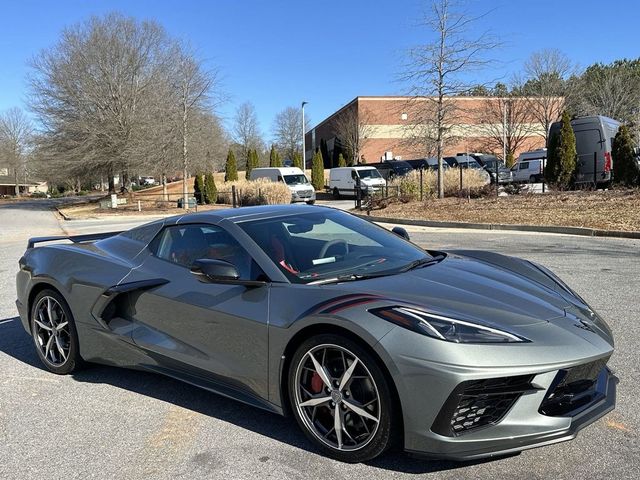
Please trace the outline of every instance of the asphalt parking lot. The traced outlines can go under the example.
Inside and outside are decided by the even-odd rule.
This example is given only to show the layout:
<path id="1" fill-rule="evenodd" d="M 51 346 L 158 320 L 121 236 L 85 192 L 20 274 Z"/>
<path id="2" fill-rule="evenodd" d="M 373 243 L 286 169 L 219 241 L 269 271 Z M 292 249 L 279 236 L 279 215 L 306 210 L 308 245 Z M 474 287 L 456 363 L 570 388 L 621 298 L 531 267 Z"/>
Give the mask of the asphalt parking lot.
<path id="1" fill-rule="evenodd" d="M 157 375 L 94 365 L 72 376 L 62 377 L 47 372 L 41 367 L 30 340 L 16 317 L 14 275 L 29 236 L 63 233 L 60 222 L 49 209 L 47 202 L 25 202 L 0 205 L 0 479 L 161 478 L 392 478 L 425 477 L 433 478 L 610 479 L 640 478 L 640 364 L 638 351 L 640 343 L 640 240 L 631 240 L 522 233 L 410 228 L 413 241 L 427 248 L 471 248 L 495 250 L 541 262 L 561 276 L 610 323 L 616 338 L 616 351 L 610 363 L 620 378 L 617 409 L 584 431 L 574 441 L 525 452 L 508 458 L 471 463 L 438 462 L 412 458 L 402 453 L 391 453 L 366 464 L 346 465 L 320 456 L 291 421 Z M 140 222 L 139 218 L 64 222 L 64 230 L 73 233 L 124 229 Z"/>

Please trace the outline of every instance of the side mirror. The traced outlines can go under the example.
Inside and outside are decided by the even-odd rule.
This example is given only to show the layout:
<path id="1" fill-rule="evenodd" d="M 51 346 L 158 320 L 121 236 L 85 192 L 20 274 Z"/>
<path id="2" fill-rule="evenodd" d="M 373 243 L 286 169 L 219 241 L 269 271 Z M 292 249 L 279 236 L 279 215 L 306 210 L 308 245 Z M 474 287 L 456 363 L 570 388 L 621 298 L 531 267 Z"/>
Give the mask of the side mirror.
<path id="1" fill-rule="evenodd" d="M 357 177 L 357 172 L 354 170 L 352 170 L 351 173 L 351 178 L 355 180 L 358 176 Z"/>
<path id="2" fill-rule="evenodd" d="M 403 238 L 408 241 L 410 241 L 410 238 L 408 233 L 405 228 L 400 227 L 396 226 L 390 231 L 395 234 Z"/>
<path id="3" fill-rule="evenodd" d="M 191 271 L 202 283 L 213 283 L 224 284 L 241 285 L 249 287 L 258 287 L 266 285 L 266 281 L 250 280 L 243 280 L 239 278 L 239 274 L 237 268 L 232 264 L 225 261 L 213 259 L 197 259 L 191 267 Z"/>
<path id="4" fill-rule="evenodd" d="M 225 261 L 213 259 L 197 259 L 191 267 L 191 272 L 198 277 L 199 280 L 205 282 L 210 282 L 231 281 L 239 279 L 239 273 L 234 265 Z"/>

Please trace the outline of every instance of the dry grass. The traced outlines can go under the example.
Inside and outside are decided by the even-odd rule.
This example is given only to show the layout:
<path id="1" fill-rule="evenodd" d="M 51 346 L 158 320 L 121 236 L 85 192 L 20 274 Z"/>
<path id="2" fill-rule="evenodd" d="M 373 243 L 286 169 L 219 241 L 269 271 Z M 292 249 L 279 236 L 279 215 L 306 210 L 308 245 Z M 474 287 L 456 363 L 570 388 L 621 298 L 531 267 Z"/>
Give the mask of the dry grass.
<path id="1" fill-rule="evenodd" d="M 399 188 L 400 195 L 409 200 L 419 200 L 420 196 L 420 173 L 414 170 L 407 175 L 393 179 L 389 184 L 391 190 Z M 462 178 L 463 189 L 471 191 L 472 196 L 476 196 L 485 186 L 485 181 L 479 173 L 473 170 L 463 170 L 463 180 Z M 457 196 L 460 188 L 460 175 L 458 169 L 449 169 L 444 171 L 444 180 L 445 196 Z M 435 197 L 437 190 L 437 172 L 433 171 L 424 171 L 422 181 L 424 198 Z"/>
<path id="2" fill-rule="evenodd" d="M 232 204 L 231 188 L 235 186 L 238 200 L 240 205 L 255 205 L 266 204 L 270 205 L 277 204 L 289 204 L 291 201 L 291 191 L 284 183 L 278 182 L 274 182 L 265 179 L 261 179 L 253 181 L 241 180 L 234 182 L 223 183 L 222 188 L 219 187 L 218 201 L 223 203 Z"/>
<path id="3" fill-rule="evenodd" d="M 507 197 L 490 197 L 471 199 L 447 198 L 438 200 L 431 198 L 423 202 L 393 203 L 386 208 L 376 211 L 375 215 L 387 217 L 416 219 L 438 221 L 453 221 L 478 223 L 544 225 L 581 227 L 608 230 L 640 231 L 640 190 L 615 190 L 595 192 L 560 192 L 556 193 L 515 195 Z"/>

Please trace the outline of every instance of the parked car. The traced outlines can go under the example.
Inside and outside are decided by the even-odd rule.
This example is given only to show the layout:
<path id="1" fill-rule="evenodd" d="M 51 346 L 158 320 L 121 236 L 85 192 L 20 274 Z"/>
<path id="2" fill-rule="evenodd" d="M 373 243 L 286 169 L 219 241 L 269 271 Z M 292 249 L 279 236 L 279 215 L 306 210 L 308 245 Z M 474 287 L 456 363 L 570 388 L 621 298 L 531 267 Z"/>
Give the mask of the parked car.
<path id="1" fill-rule="evenodd" d="M 578 157 L 575 183 L 579 184 L 594 183 L 594 156 L 595 158 L 595 178 L 597 184 L 606 184 L 610 182 L 615 169 L 611 154 L 613 140 L 621 124 L 616 120 L 602 116 L 588 116 L 571 119 L 571 124 L 576 140 L 576 148 Z M 555 122 L 550 126 L 549 142 L 554 135 L 559 134 L 562 124 L 561 122 Z"/>
<path id="2" fill-rule="evenodd" d="M 300 202 L 305 202 L 310 205 L 315 203 L 316 197 L 315 191 L 313 187 L 302 170 L 296 167 L 266 167 L 264 168 L 255 168 L 251 170 L 249 180 L 266 179 L 275 182 L 284 182 L 291 191 L 292 196 L 291 203 Z"/>
<path id="3" fill-rule="evenodd" d="M 431 251 L 410 243 L 406 231 L 397 227 L 391 232 L 351 214 L 328 207 L 275 205 L 210 211 L 161 219 L 128 231 L 65 237 L 30 238 L 16 277 L 17 306 L 21 323 L 41 363 L 55 374 L 75 374 L 85 362 L 132 368 L 164 375 L 277 414 L 293 416 L 309 440 L 322 453 L 345 462 L 366 462 L 395 446 L 414 453 L 465 461 L 502 455 L 573 439 L 579 431 L 614 409 L 618 379 L 606 365 L 614 351 L 614 339 L 609 325 L 558 277 L 543 266 L 519 258 L 479 250 Z M 596 428 L 589 433 L 596 438 L 605 431 Z M 127 377 L 135 392 L 135 373 Z"/>
<path id="4" fill-rule="evenodd" d="M 369 164 L 367 165 L 377 168 L 383 178 L 388 181 L 392 179 L 397 176 L 402 176 L 407 174 L 411 172 L 413 168 L 410 164 L 404 161 L 400 160 L 388 160 L 378 163 Z"/>
<path id="5" fill-rule="evenodd" d="M 493 155 L 481 153 L 473 153 L 469 155 L 476 160 L 490 175 L 491 183 L 496 184 L 496 169 L 497 167 L 498 184 L 506 184 L 512 182 L 512 175 L 511 170 L 507 168 L 502 160 Z"/>
<path id="6" fill-rule="evenodd" d="M 516 163 L 511 169 L 512 175 L 512 181 L 518 183 L 538 183 L 543 181 L 544 169 L 546 167 L 547 153 L 547 148 L 521 153 L 518 157 Z"/>
<path id="7" fill-rule="evenodd" d="M 379 170 L 372 166 L 354 166 L 350 167 L 345 167 L 331 168 L 330 173 L 329 188 L 335 199 L 339 199 L 342 195 L 355 196 L 355 188 L 357 183 L 357 179 L 359 179 L 361 189 L 366 193 L 372 193 L 385 187 L 387 183 L 385 179 L 380 174 Z"/>
<path id="8" fill-rule="evenodd" d="M 431 170 L 438 171 L 438 161 L 437 157 L 429 157 L 425 158 L 408 160 L 404 161 L 413 167 L 416 170 L 423 169 L 427 170 Z M 445 161 L 443 161 L 443 168 L 448 170 L 449 164 Z"/>
<path id="9" fill-rule="evenodd" d="M 459 154 L 454 157 L 445 157 L 445 159 L 451 159 L 450 165 L 455 168 L 470 169 L 476 170 L 485 181 L 487 183 L 491 183 L 491 178 L 489 174 L 472 156 L 464 154 Z"/>

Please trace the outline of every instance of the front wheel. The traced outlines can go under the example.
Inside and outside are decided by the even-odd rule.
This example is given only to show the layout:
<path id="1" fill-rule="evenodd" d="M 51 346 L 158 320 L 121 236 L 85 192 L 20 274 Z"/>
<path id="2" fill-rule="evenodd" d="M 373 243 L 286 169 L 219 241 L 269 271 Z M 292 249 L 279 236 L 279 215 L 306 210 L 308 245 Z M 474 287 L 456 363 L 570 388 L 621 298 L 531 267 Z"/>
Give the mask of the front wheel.
<path id="1" fill-rule="evenodd" d="M 311 200 L 306 202 L 308 206 L 309 205 L 313 205 L 315 204 L 315 200 Z"/>
<path id="2" fill-rule="evenodd" d="M 34 299 L 31 310 L 31 330 L 37 354 L 48 370 L 57 374 L 68 374 L 78 369 L 82 364 L 82 360 L 79 354 L 78 338 L 73 317 L 67 303 L 59 293 L 53 290 L 47 289 L 40 292 Z"/>
<path id="3" fill-rule="evenodd" d="M 386 378 L 374 359 L 356 343 L 344 337 L 326 334 L 313 337 L 305 341 L 294 354 L 289 371 L 289 395 L 296 420 L 307 437 L 327 455 L 341 461 L 352 463 L 367 461 L 378 456 L 392 445 L 393 401 Z"/>

